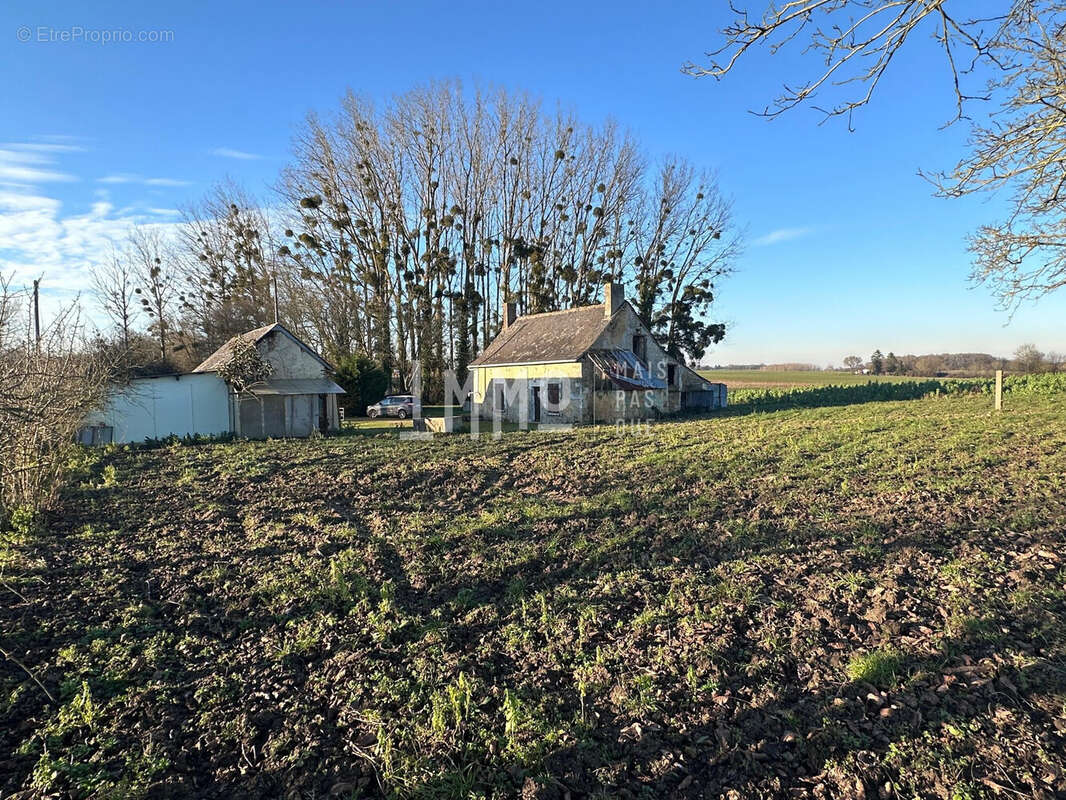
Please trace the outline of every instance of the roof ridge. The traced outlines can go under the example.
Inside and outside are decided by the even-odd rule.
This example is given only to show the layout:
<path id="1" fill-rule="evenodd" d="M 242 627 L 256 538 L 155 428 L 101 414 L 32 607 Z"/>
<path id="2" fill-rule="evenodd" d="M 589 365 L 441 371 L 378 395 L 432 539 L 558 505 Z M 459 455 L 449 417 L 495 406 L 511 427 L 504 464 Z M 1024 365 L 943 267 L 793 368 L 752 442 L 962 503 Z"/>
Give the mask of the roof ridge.
<path id="1" fill-rule="evenodd" d="M 517 322 L 524 319 L 537 318 L 554 315 L 558 315 L 594 309 L 601 309 L 605 306 L 603 302 L 598 304 L 593 304 L 573 307 L 568 309 L 559 309 L 559 310 L 522 315 L 514 321 Z"/>
<path id="2" fill-rule="evenodd" d="M 245 332 L 234 334 L 191 371 L 195 373 L 204 372 L 216 372 L 222 364 L 227 363 L 232 356 L 234 347 L 238 341 L 245 341 L 257 345 L 267 336 L 278 330 L 282 331 L 297 343 L 304 350 L 330 371 L 335 368 L 291 331 L 279 322 L 275 321 Z"/>
<path id="3" fill-rule="evenodd" d="M 251 337 L 255 336 L 253 343 L 256 343 L 272 329 L 276 326 L 281 327 L 280 323 L 275 322 L 260 326 L 251 330 L 239 333 L 233 335 L 214 352 L 217 352 L 226 346 L 239 340 L 245 340 Z"/>
<path id="4" fill-rule="evenodd" d="M 469 365 L 475 367 L 510 364 L 576 361 L 591 347 L 614 318 L 605 316 L 605 305 L 601 303 L 519 317 L 514 323 L 498 333 L 496 337 Z"/>
<path id="5" fill-rule="evenodd" d="M 240 334 L 236 335 L 240 337 L 245 337 L 259 333 L 260 337 L 270 330 L 276 327 L 284 327 L 277 321 L 266 324 Z"/>

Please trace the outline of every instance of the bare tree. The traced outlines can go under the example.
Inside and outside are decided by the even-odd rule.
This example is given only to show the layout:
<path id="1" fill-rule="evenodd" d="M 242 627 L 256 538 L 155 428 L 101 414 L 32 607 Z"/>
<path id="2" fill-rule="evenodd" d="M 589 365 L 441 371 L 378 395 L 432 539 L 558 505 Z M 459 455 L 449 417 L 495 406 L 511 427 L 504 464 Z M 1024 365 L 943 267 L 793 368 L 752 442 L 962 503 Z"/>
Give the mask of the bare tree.
<path id="1" fill-rule="evenodd" d="M 771 117 L 827 94 L 830 102 L 817 106 L 828 116 L 846 116 L 850 122 L 855 111 L 868 103 L 888 69 L 903 56 L 905 46 L 916 34 L 931 33 L 942 49 L 946 78 L 952 85 L 956 101 L 952 121 L 971 118 L 971 150 L 951 171 L 926 173 L 941 196 L 952 197 L 1003 189 L 1014 197 L 1006 219 L 981 226 L 969 240 L 975 259 L 972 280 L 990 285 L 1006 309 L 1066 285 L 1066 195 L 1066 125 L 1066 3 L 1061 0 L 1001 0 L 1001 11 L 991 16 L 974 16 L 965 0 L 792 0 L 780 3 L 759 3 L 762 12 L 753 14 L 733 8 L 733 21 L 722 30 L 724 40 L 706 65 L 686 64 L 684 70 L 693 75 L 727 76 L 752 49 L 766 45 L 772 54 L 795 43 L 819 61 L 810 74 L 788 82 L 780 95 L 759 112 Z M 976 101 L 989 103 L 988 112 L 972 119 Z"/>
<path id="2" fill-rule="evenodd" d="M 594 303 L 606 279 L 629 280 L 642 296 L 642 313 L 678 351 L 697 352 L 721 335 L 723 327 L 707 321 L 715 278 L 731 270 L 739 245 L 728 207 L 715 179 L 676 159 L 651 172 L 633 139 L 612 123 L 589 127 L 565 110 L 549 112 L 528 96 L 500 91 L 471 91 L 450 83 L 423 87 L 398 96 L 380 108 L 351 94 L 344 100 L 341 113 L 329 121 L 311 116 L 298 142 L 296 163 L 286 171 L 280 188 L 289 210 L 281 255 L 292 295 L 307 298 L 294 325 L 310 327 L 328 354 L 340 358 L 356 351 L 390 364 L 405 377 L 419 364 L 429 391 L 447 366 L 461 370 L 498 332 L 504 303 L 515 302 L 522 315 Z"/>
<path id="3" fill-rule="evenodd" d="M 934 377 L 944 369 L 943 359 L 938 355 L 931 354 L 920 356 L 916 361 L 914 367 L 915 374 L 926 377 Z"/>
<path id="4" fill-rule="evenodd" d="M 58 312 L 42 330 L 39 344 L 25 335 L 24 318 L 17 310 L 25 305 L 25 292 L 13 291 L 8 280 L 0 279 L 0 527 L 23 524 L 54 498 L 66 468 L 77 430 L 81 427 L 85 414 L 102 402 L 113 370 L 83 346 L 77 308 L 72 306 Z"/>
<path id="5" fill-rule="evenodd" d="M 151 320 L 150 326 L 156 338 L 160 361 L 166 361 L 168 353 L 168 344 L 171 334 L 172 313 L 175 296 L 175 284 L 173 274 L 168 266 L 164 264 L 165 246 L 163 235 L 158 229 L 150 227 L 139 227 L 132 231 L 129 238 L 130 250 L 134 260 L 134 274 L 138 284 L 134 291 L 139 297 L 143 311 Z"/>
<path id="6" fill-rule="evenodd" d="M 111 254 L 108 261 L 92 270 L 93 284 L 98 303 L 117 331 L 122 341 L 125 351 L 130 351 L 134 318 L 137 308 L 135 304 L 135 282 L 129 255 L 122 253 L 112 244 Z"/>
<path id="7" fill-rule="evenodd" d="M 1044 367 L 1044 354 L 1034 344 L 1023 344 L 1014 352 L 1014 359 L 1019 369 L 1026 373 L 1034 373 L 1041 372 Z"/>
<path id="8" fill-rule="evenodd" d="M 238 185 L 226 182 L 215 187 L 207 196 L 184 212 L 184 225 L 179 228 L 178 238 L 180 245 L 173 254 L 173 270 L 183 319 L 190 329 L 198 331 L 202 348 L 208 353 L 234 336 L 273 321 L 273 300 L 272 283 L 277 247 L 265 214 Z"/>
<path id="9" fill-rule="evenodd" d="M 660 335 L 660 341 L 675 358 L 686 352 L 695 363 L 711 343 L 720 341 L 724 335 L 724 325 L 706 322 L 704 316 L 714 298 L 714 281 L 730 273 L 740 250 L 740 240 L 731 223 L 731 205 L 719 191 L 716 177 L 710 173 L 699 174 L 688 162 L 671 158 L 662 164 L 655 177 L 652 190 L 642 198 L 634 231 L 633 261 L 636 280 L 636 307 L 644 322 Z M 620 258 L 628 248 L 622 248 L 615 252 Z"/>

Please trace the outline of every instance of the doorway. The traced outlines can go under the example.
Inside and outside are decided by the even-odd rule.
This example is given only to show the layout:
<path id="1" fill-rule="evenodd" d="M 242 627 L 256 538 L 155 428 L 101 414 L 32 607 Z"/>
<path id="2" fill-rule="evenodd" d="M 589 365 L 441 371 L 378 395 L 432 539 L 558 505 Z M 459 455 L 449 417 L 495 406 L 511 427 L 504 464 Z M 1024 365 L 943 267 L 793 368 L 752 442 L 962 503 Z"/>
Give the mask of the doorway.
<path id="1" fill-rule="evenodd" d="M 532 389 L 532 398 L 533 404 L 531 421 L 535 423 L 540 423 L 541 419 L 541 387 L 535 385 Z"/>
<path id="2" fill-rule="evenodd" d="M 318 397 L 318 414 L 319 428 L 320 432 L 324 434 L 328 432 L 330 427 L 330 423 L 328 409 L 328 395 L 321 393 Z"/>

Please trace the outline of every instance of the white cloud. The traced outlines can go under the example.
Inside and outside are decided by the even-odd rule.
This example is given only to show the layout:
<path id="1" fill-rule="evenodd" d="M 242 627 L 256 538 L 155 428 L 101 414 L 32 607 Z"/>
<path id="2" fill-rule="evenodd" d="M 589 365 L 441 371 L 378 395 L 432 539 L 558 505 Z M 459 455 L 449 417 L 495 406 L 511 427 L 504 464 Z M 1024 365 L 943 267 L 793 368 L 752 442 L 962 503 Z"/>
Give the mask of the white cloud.
<path id="1" fill-rule="evenodd" d="M 257 154 L 230 148 L 221 147 L 210 150 L 210 154 L 215 156 L 241 160 L 257 160 L 263 157 Z"/>
<path id="2" fill-rule="evenodd" d="M 80 145 L 55 143 L 43 143 L 31 142 L 29 143 L 6 143 L 0 146 L 0 147 L 26 151 L 30 152 L 49 153 L 85 152 L 86 148 Z"/>
<path id="3" fill-rule="evenodd" d="M 30 184 L 48 182 L 72 182 L 78 180 L 75 176 L 51 169 L 54 159 L 40 152 L 24 149 L 23 145 L 4 145 L 0 152 L 0 184 L 23 186 Z"/>
<path id="4" fill-rule="evenodd" d="M 767 234 L 757 238 L 752 243 L 753 246 L 767 246 L 793 240 L 807 236 L 815 232 L 814 227 L 792 227 L 777 229 Z"/>
<path id="5" fill-rule="evenodd" d="M 144 180 L 144 184 L 148 186 L 181 187 L 190 185 L 191 181 L 177 179 L 165 178 L 148 178 Z"/>
<path id="6" fill-rule="evenodd" d="M 48 183 L 78 179 L 55 169 L 55 156 L 81 150 L 80 145 L 56 140 L 48 143 L 6 144 L 0 151 L 0 275 L 11 278 L 17 287 L 43 276 L 42 287 L 51 298 L 70 297 L 89 289 L 91 283 L 90 268 L 108 257 L 113 243 L 121 243 L 134 225 L 147 223 L 169 229 L 177 225 L 171 209 L 145 209 L 139 206 L 116 208 L 105 188 L 96 188 L 89 193 L 87 210 L 69 213 L 62 202 L 43 187 Z M 103 183 L 138 183 L 148 186 L 178 186 L 186 182 L 165 178 L 144 179 L 137 176 L 120 174 L 109 176 Z"/>
<path id="7" fill-rule="evenodd" d="M 0 191 L 0 211 L 7 213 L 23 213 L 35 211 L 44 211 L 53 213 L 58 210 L 60 204 L 58 200 L 31 194 L 13 191 Z M 0 217 L 0 225 L 3 225 L 3 217 Z"/>
<path id="8" fill-rule="evenodd" d="M 139 184 L 148 186 L 165 187 L 181 187 L 190 185 L 190 181 L 162 177 L 148 178 L 132 173 L 117 173 L 97 179 L 99 183 L 108 184 Z"/>
<path id="9" fill-rule="evenodd" d="M 80 296 L 81 319 L 91 324 L 103 324 L 92 291 L 91 270 L 110 256 L 113 245 L 121 247 L 134 225 L 149 225 L 170 234 L 180 225 L 172 217 L 115 208 L 110 202 L 99 200 L 92 202 L 87 212 L 64 215 L 62 202 L 36 193 L 0 192 L 0 274 L 11 279 L 14 287 L 28 287 L 34 279 L 42 278 L 41 312 L 47 320 Z"/>
<path id="10" fill-rule="evenodd" d="M 124 173 L 109 175 L 98 179 L 98 183 L 111 184 L 122 184 L 134 182 L 138 180 L 138 176 Z"/>
<path id="11" fill-rule="evenodd" d="M 45 170 L 21 165 L 4 163 L 0 159 L 0 183 L 9 184 L 29 184 L 45 182 L 72 182 L 78 180 L 75 176 L 50 170 Z"/>
<path id="12" fill-rule="evenodd" d="M 16 285 L 44 274 L 44 287 L 68 290 L 85 289 L 89 284 L 89 266 L 100 261 L 110 249 L 111 242 L 123 238 L 138 219 L 116 215 L 111 204 L 103 201 L 93 202 L 86 213 L 62 216 L 62 205 L 58 200 L 33 193 L 3 193 L 0 200 L 0 273 L 14 278 Z"/>

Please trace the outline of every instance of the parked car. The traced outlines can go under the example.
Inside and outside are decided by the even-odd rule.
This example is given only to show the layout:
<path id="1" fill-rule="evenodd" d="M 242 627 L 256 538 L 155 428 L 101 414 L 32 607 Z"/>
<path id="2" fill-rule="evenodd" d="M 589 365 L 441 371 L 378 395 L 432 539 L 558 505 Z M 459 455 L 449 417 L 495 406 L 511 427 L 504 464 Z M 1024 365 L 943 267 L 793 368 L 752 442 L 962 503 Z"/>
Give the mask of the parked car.
<path id="1" fill-rule="evenodd" d="M 382 416 L 388 417 L 390 416 L 405 419 L 413 416 L 413 395 L 397 395 L 383 398 L 379 403 L 367 407 L 367 416 L 372 419 Z"/>

